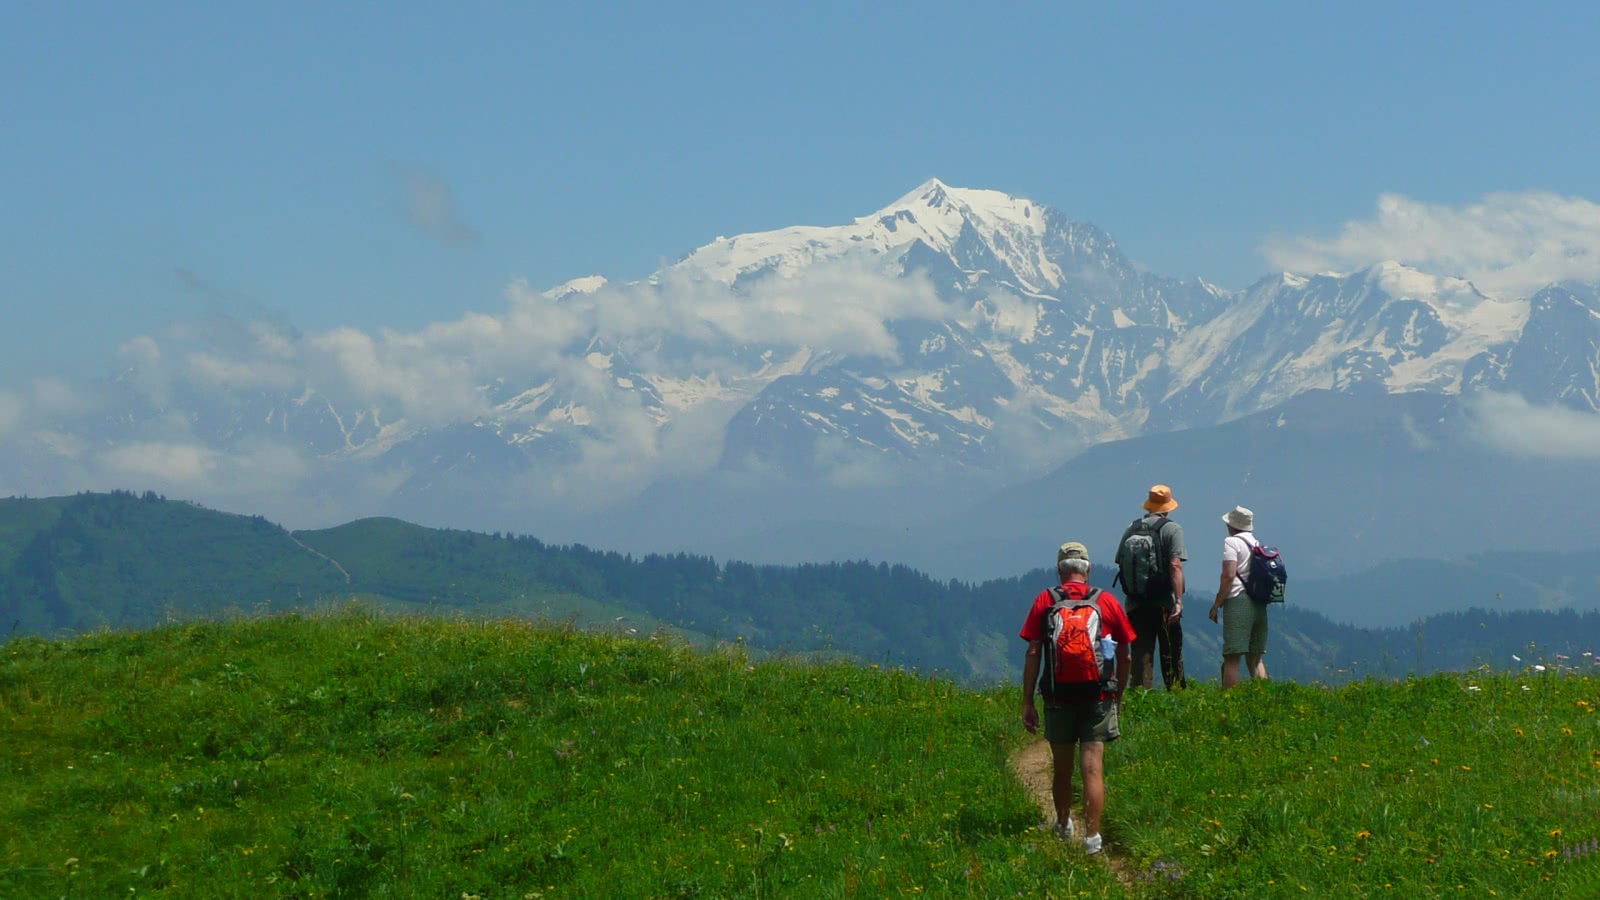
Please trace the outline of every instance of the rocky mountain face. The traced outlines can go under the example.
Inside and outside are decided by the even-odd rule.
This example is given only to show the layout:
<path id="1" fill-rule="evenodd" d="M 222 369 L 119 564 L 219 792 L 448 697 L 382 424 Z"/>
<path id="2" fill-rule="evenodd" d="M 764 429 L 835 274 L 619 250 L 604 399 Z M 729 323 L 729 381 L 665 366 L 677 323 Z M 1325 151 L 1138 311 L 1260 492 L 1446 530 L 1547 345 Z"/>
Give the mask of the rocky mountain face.
<path id="1" fill-rule="evenodd" d="M 1518 334 L 1493 345 L 1471 360 L 1464 374 L 1468 386 L 1517 392 L 1530 402 L 1556 404 L 1587 411 L 1600 411 L 1600 284 L 1566 283 L 1545 287 L 1529 300 L 1526 323 Z"/>
<path id="2" fill-rule="evenodd" d="M 430 369 L 394 364 L 368 375 L 362 391 L 340 386 L 296 347 L 352 344 L 348 336 L 253 336 L 277 368 L 257 366 L 247 387 L 219 355 L 192 360 L 189 380 L 153 382 L 153 369 L 133 363 L 112 387 L 115 398 L 94 421 L 63 424 L 56 436 L 100 447 L 153 438 L 167 422 L 219 453 L 270 444 L 295 446 L 339 483 L 381 472 L 393 496 L 417 503 L 468 489 L 504 494 L 517 485 L 616 481 L 623 496 L 669 477 L 707 477 L 718 472 L 772 474 L 802 484 L 978 473 L 1004 482 L 1044 473 L 1088 447 L 1121 439 L 1217 425 L 1277 407 L 1308 392 L 1459 395 L 1490 389 L 1583 411 L 1600 410 L 1600 291 L 1593 285 L 1553 284 L 1530 298 L 1489 297 L 1466 281 L 1387 262 L 1351 274 L 1277 274 L 1238 292 L 1140 269 L 1105 232 L 1029 200 L 991 191 L 953 188 L 934 179 L 876 212 L 839 226 L 797 227 L 714 240 L 640 283 L 620 285 L 595 277 L 513 296 L 500 330 L 534 316 L 527 333 L 551 338 L 542 357 L 479 349 L 470 320 L 445 335 L 457 355 Z M 426 411 L 384 399 L 445 384 L 463 366 L 477 379 Z M 617 311 L 646 307 L 660 323 L 619 331 Z"/>

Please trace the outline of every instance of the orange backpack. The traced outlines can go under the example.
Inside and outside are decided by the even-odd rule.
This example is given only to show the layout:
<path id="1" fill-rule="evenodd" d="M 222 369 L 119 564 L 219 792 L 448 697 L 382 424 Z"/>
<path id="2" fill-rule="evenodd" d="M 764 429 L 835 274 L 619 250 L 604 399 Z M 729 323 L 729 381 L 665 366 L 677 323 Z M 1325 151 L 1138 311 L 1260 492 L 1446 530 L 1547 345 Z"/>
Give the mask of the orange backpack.
<path id="1" fill-rule="evenodd" d="M 1052 588 L 1053 602 L 1046 615 L 1044 655 L 1039 678 L 1039 692 L 1046 697 L 1060 699 L 1098 698 L 1100 692 L 1115 689 L 1115 659 L 1113 641 L 1104 633 L 1099 604 L 1100 588 L 1089 587 L 1084 598 L 1074 600 L 1063 587 Z"/>

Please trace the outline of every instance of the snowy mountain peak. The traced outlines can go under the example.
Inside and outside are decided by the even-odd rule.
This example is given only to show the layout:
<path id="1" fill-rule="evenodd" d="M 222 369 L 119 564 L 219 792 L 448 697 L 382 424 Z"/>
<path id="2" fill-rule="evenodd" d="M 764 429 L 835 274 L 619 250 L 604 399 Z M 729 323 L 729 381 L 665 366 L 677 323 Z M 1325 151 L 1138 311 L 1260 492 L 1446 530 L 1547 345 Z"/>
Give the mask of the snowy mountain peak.
<path id="1" fill-rule="evenodd" d="M 1396 298 L 1420 300 L 1441 309 L 1441 312 L 1469 310 L 1490 299 L 1470 281 L 1461 278 L 1431 274 L 1393 260 L 1385 260 L 1369 267 L 1358 274 L 1366 282 Z"/>
<path id="2" fill-rule="evenodd" d="M 543 296 L 552 300 L 557 300 L 575 295 L 595 293 L 609 283 L 605 277 L 597 275 L 591 275 L 573 279 L 544 292 Z"/>
<path id="3" fill-rule="evenodd" d="M 1025 290 L 1040 291 L 1060 285 L 1061 273 L 1045 252 L 1045 236 L 1051 219 L 1064 222 L 1030 199 L 1013 197 L 999 191 L 952 187 L 935 178 L 873 213 L 838 226 L 800 226 L 722 238 L 691 252 L 674 267 L 731 284 L 746 276 L 774 274 L 787 278 L 818 262 L 864 256 L 894 258 L 917 242 L 960 263 L 957 254 L 980 247 L 1012 272 Z"/>
<path id="4" fill-rule="evenodd" d="M 952 187 L 936 179 L 931 179 L 915 190 L 873 214 L 856 220 L 857 226 L 879 226 L 902 231 L 901 223 L 913 223 L 922 230 L 925 243 L 942 252 L 948 252 L 966 229 L 971 228 L 991 250 L 1026 249 L 1026 245 L 1041 243 L 1047 227 L 1046 209 L 1030 199 L 1012 196 L 999 191 Z"/>

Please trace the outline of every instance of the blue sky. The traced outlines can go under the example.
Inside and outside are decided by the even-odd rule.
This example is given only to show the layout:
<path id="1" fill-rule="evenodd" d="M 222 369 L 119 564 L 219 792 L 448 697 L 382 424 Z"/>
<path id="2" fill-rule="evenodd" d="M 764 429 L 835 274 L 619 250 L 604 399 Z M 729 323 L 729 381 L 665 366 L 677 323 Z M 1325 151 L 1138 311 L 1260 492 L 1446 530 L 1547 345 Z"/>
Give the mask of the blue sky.
<path id="1" fill-rule="evenodd" d="M 496 311 L 512 278 L 540 288 L 591 272 L 631 279 L 720 234 L 847 220 L 880 207 L 928 178 L 1026 195 L 1108 229 L 1134 258 L 1159 271 L 1243 286 L 1271 267 L 1262 247 L 1275 237 L 1330 236 L 1375 214 L 1380 194 L 1393 193 L 1449 213 L 1502 191 L 1600 200 L 1597 13 L 1581 4 L 1340 4 L 1311 9 L 1298 4 L 1030 4 L 999 12 L 905 4 L 560 6 L 549 4 L 60 4 L 6 5 L 0 15 L 0 314 L 0 382 L 106 368 L 122 341 L 216 310 L 275 318 L 310 331 L 419 327 L 473 310 Z"/>

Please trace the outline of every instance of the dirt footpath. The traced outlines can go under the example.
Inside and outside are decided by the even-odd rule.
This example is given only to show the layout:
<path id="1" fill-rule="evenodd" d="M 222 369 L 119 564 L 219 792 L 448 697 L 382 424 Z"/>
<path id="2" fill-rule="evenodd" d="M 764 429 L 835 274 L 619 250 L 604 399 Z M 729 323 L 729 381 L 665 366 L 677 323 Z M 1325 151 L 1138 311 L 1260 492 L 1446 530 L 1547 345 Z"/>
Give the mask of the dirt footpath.
<path id="1" fill-rule="evenodd" d="M 1012 769 L 1039 806 L 1043 821 L 1052 823 L 1056 820 L 1053 796 L 1053 762 L 1049 744 L 1043 740 L 1036 740 L 1026 745 L 1011 758 Z M 1128 862 L 1107 837 L 1102 854 L 1097 854 L 1111 869 L 1121 883 L 1132 891 L 1134 885 Z M 1079 835 L 1084 834 L 1084 824 L 1075 812 L 1074 821 Z"/>

